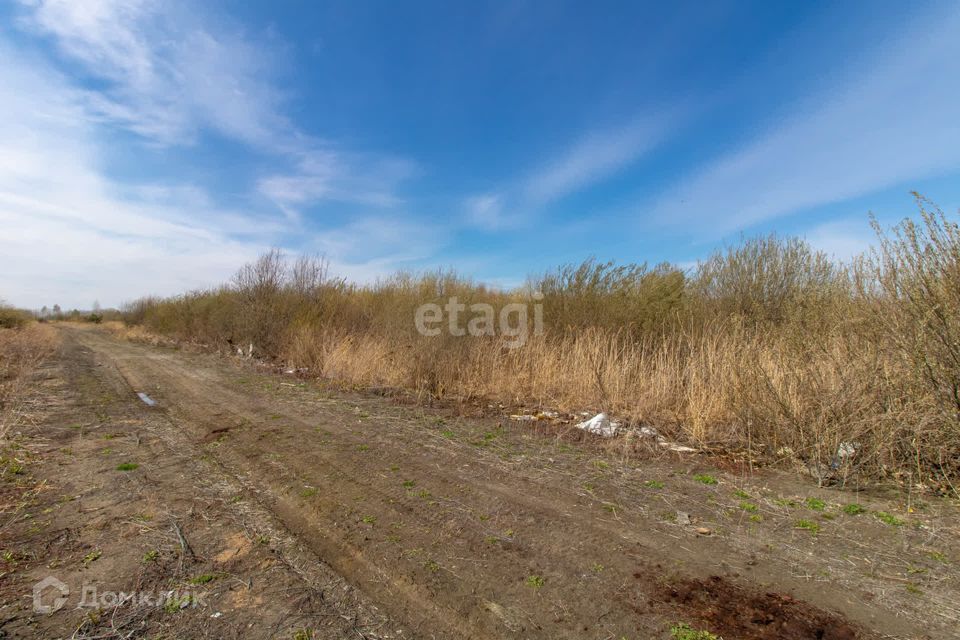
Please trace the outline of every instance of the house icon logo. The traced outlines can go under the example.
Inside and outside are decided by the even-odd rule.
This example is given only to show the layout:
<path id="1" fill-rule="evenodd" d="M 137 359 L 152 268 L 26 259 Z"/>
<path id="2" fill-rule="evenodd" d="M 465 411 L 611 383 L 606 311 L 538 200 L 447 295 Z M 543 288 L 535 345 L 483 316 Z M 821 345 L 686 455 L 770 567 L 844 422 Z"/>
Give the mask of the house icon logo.
<path id="1" fill-rule="evenodd" d="M 42 614 L 48 614 L 56 612 L 64 606 L 70 593 L 69 586 L 53 576 L 49 576 L 33 585 L 33 608 L 34 612 Z M 52 603 L 48 604 L 44 604 L 44 597 L 46 593 L 53 596 Z M 47 601 L 50 602 L 48 595 Z"/>

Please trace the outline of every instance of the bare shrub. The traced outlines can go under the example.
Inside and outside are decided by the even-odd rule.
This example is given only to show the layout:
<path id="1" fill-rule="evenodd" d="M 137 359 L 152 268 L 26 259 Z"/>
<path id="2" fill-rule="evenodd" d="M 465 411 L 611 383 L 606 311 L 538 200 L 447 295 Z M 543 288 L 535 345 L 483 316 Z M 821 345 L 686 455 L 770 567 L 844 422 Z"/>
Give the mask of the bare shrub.
<path id="1" fill-rule="evenodd" d="M 25 416 L 22 401 L 27 385 L 30 372 L 55 350 L 57 343 L 56 331 L 48 325 L 34 322 L 25 322 L 16 328 L 0 328 L 0 439 L 7 437 L 8 433 L 19 425 Z"/>
<path id="2" fill-rule="evenodd" d="M 446 270 L 421 274 L 401 273 L 364 287 L 329 276 L 327 262 L 313 256 L 288 262 L 276 249 L 242 268 L 229 286 L 163 300 L 147 299 L 128 306 L 127 318 L 157 332 L 214 345 L 254 343 L 258 353 L 323 376 L 355 384 L 409 388 L 426 397 L 482 398 L 574 411 L 603 409 L 638 423 L 649 423 L 676 439 L 699 446 L 749 449 L 749 455 L 832 475 L 850 473 L 944 486 L 960 473 L 960 233 L 955 222 L 920 198 L 920 222 L 906 221 L 889 234 L 878 227 L 879 248 L 850 266 L 833 263 L 802 240 L 772 236 L 750 239 L 709 257 L 688 277 L 679 268 L 595 261 L 560 267 L 511 292 L 491 289 Z M 521 349 L 509 349 L 502 336 L 419 336 L 413 322 L 416 307 L 429 302 L 441 305 L 453 296 L 466 306 L 479 301 L 499 306 L 513 302 L 541 302 L 547 331 L 529 338 Z M 838 452 L 856 446 L 855 463 L 838 459 Z"/>

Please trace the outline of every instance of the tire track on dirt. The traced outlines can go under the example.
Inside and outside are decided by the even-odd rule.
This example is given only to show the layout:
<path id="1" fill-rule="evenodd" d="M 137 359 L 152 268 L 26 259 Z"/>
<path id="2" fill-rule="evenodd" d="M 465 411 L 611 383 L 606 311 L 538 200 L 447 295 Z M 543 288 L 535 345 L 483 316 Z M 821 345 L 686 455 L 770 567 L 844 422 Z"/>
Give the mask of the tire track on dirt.
<path id="1" fill-rule="evenodd" d="M 222 372 L 202 366 L 194 368 L 179 354 L 158 352 L 87 331 L 77 339 L 111 360 L 132 390 L 146 390 L 187 434 L 192 447 L 201 447 L 323 561 L 420 634 L 469 638 L 524 637 L 653 637 L 663 632 L 670 610 L 660 593 L 663 576 L 678 573 L 706 577 L 717 568 L 710 555 L 693 557 L 673 540 L 652 538 L 655 523 L 635 514 L 628 518 L 605 511 L 603 502 L 561 485 L 562 474 L 539 473 L 535 478 L 507 465 L 485 449 L 436 439 L 425 448 L 422 428 L 385 414 L 357 426 L 345 400 L 316 402 L 269 396 L 256 387 L 233 391 L 238 385 Z M 551 586 L 548 594 L 524 579 L 540 575 Z M 402 475 L 392 475 L 385 469 L 390 460 L 402 460 Z M 400 478 L 416 478 L 416 486 L 404 487 Z M 705 542 L 722 550 L 720 541 Z M 392 523 L 403 523 L 395 532 Z"/>

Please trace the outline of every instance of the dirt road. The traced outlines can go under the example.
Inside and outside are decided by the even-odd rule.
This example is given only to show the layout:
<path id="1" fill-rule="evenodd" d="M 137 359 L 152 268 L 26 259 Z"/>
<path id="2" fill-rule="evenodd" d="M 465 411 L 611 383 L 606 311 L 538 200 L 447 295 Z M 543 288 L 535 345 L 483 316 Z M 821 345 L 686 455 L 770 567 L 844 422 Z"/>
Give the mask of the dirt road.
<path id="1" fill-rule="evenodd" d="M 19 637 L 539 638 L 671 638 L 671 627 L 682 624 L 734 638 L 960 638 L 958 509 L 942 500 L 893 499 L 816 488 L 798 477 L 781 473 L 735 474 L 718 470 L 699 456 L 621 457 L 608 445 L 566 436 L 559 430 L 419 408 L 372 394 L 352 393 L 258 369 L 246 361 L 122 342 L 97 329 L 63 325 L 60 355 L 43 367 L 34 387 L 35 423 L 4 456 L 21 466 L 4 474 L 0 636 Z M 31 585 L 50 575 L 70 588 L 63 606 L 50 614 L 32 611 Z M 114 593 L 161 594 L 162 606 L 114 597 Z M 146 393 L 157 405 L 142 403 L 136 392 Z"/>

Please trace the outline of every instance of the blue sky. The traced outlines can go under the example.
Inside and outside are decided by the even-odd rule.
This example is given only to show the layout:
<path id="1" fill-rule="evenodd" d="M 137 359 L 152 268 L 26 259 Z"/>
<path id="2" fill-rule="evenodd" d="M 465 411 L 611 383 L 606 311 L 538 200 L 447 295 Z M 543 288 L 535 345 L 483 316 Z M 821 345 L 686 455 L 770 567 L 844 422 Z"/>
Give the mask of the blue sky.
<path id="1" fill-rule="evenodd" d="M 842 259 L 870 243 L 867 211 L 889 224 L 913 212 L 909 190 L 919 190 L 953 212 L 960 202 L 960 4 L 954 2 L 474 2 L 226 2 L 27 0 L 0 5 L 0 297 L 18 305 L 111 306 L 147 293 L 166 295 L 223 282 L 241 264 L 269 247 L 327 255 L 338 274 L 363 282 L 401 270 L 453 267 L 482 281 L 510 287 L 549 267 L 586 258 L 690 264 L 742 236 L 772 231 L 798 235 Z"/>

